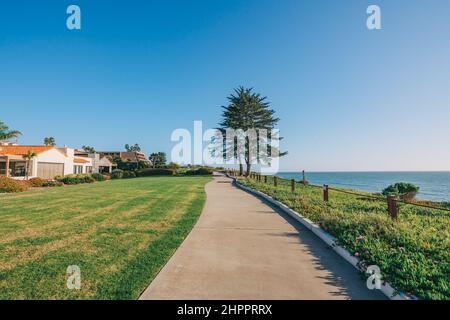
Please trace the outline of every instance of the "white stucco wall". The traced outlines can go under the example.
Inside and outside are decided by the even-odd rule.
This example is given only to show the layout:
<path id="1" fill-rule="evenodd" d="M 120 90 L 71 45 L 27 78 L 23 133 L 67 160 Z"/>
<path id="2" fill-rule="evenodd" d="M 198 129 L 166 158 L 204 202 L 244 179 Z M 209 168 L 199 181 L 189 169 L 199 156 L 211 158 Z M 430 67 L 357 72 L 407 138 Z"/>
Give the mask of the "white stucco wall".
<path id="1" fill-rule="evenodd" d="M 33 159 L 32 176 L 33 177 L 37 177 L 38 166 L 38 162 L 56 163 L 60 163 L 64 164 L 64 171 L 65 173 L 67 169 L 66 166 L 67 159 L 64 154 L 55 149 L 52 149 L 45 152 L 39 154 Z"/>
<path id="2" fill-rule="evenodd" d="M 89 162 L 85 163 L 74 163 L 74 149 L 69 148 L 65 148 L 57 149 L 56 148 L 44 152 L 37 155 L 36 157 L 32 159 L 32 171 L 29 176 L 29 178 L 37 177 L 38 167 L 38 162 L 55 163 L 59 163 L 64 164 L 64 175 L 73 174 L 74 172 L 74 164 L 79 165 L 83 167 L 83 173 L 86 173 L 86 167 L 93 166 L 93 173 L 98 172 L 98 165 L 96 165 L 96 161 L 99 161 L 98 154 L 97 156 L 87 158 L 83 157 L 78 157 L 83 159 Z M 24 179 L 24 177 L 17 177 L 14 179 Z"/>

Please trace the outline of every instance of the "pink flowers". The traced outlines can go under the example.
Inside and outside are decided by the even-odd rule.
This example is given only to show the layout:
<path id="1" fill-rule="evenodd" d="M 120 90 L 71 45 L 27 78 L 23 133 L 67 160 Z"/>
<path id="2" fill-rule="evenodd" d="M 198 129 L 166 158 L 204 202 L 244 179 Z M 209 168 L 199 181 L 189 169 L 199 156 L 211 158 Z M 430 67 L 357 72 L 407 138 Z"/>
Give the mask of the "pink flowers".
<path id="1" fill-rule="evenodd" d="M 369 251 L 366 250 L 365 253 L 365 255 L 369 255 Z"/>
<path id="2" fill-rule="evenodd" d="M 355 257 L 359 257 L 360 255 L 360 253 L 359 252 L 355 252 L 354 255 Z"/>

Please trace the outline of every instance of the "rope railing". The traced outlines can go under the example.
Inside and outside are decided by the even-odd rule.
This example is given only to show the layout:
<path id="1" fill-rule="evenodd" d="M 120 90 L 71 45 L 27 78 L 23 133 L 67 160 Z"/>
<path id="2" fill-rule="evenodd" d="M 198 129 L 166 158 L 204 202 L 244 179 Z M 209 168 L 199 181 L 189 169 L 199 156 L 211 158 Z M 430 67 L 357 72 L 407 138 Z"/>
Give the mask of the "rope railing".
<path id="1" fill-rule="evenodd" d="M 323 199 L 325 202 L 329 201 L 329 191 L 332 191 L 350 195 L 357 196 L 378 201 L 387 202 L 388 206 L 388 212 L 393 219 L 397 220 L 398 214 L 399 203 L 433 210 L 437 210 L 445 212 L 450 212 L 450 208 L 442 207 L 419 203 L 405 201 L 392 196 L 383 197 L 365 193 L 360 193 L 348 190 L 331 187 L 327 185 L 320 186 L 308 183 L 306 180 L 302 181 L 297 181 L 294 179 L 288 179 L 276 176 L 272 176 L 262 175 L 258 173 L 252 173 L 249 177 L 257 182 L 265 184 L 272 184 L 276 188 L 280 185 L 290 186 L 292 192 L 295 192 L 297 185 L 308 187 L 319 188 L 323 190 Z M 231 173 L 237 178 L 237 172 Z"/>

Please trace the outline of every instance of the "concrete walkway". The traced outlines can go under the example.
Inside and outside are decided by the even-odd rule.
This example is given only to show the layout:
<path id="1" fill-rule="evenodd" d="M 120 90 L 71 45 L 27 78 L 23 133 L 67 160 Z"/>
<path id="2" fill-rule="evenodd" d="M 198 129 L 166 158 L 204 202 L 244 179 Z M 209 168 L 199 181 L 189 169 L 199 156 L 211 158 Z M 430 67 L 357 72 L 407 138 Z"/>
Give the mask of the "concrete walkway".
<path id="1" fill-rule="evenodd" d="M 275 210 L 261 200 L 231 185 L 231 180 L 224 177 L 216 177 L 206 187 L 207 199 L 203 212 L 197 224 L 177 251 L 139 299 L 335 299 L 385 299 L 381 292 L 367 290 L 364 279 L 357 274 L 356 270 L 313 234 L 297 222 L 286 215 Z"/>

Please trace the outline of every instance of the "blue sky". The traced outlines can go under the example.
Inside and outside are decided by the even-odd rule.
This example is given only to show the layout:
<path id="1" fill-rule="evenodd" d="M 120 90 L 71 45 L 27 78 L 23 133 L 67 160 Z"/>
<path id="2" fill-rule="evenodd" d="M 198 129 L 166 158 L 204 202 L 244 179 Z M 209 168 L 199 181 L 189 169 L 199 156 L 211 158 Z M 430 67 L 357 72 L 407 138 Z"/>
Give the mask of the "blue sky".
<path id="1" fill-rule="evenodd" d="M 342 170 L 346 171 L 421 170 L 450 170 L 450 2 L 446 0 L 422 1 L 370 1 L 358 0 L 336 1 L 263 0 L 145 1 L 9 1 L 0 3 L 0 119 L 24 133 L 20 144 L 41 144 L 44 136 L 54 136 L 59 144 L 79 147 L 85 144 L 101 149 L 119 149 L 126 143 L 139 143 L 146 152 L 171 151 L 170 133 L 177 128 L 193 129 L 193 120 L 202 120 L 205 127 L 214 127 L 220 119 L 220 106 L 226 104 L 226 96 L 238 85 L 253 87 L 268 97 L 281 120 L 279 126 L 284 138 L 282 148 L 290 153 L 281 161 L 282 170 Z M 66 7 L 71 4 L 80 5 L 82 13 L 82 31 L 69 31 L 66 27 Z M 366 9 L 369 4 L 379 4 L 382 12 L 382 30 L 369 31 L 366 27 Z"/>

